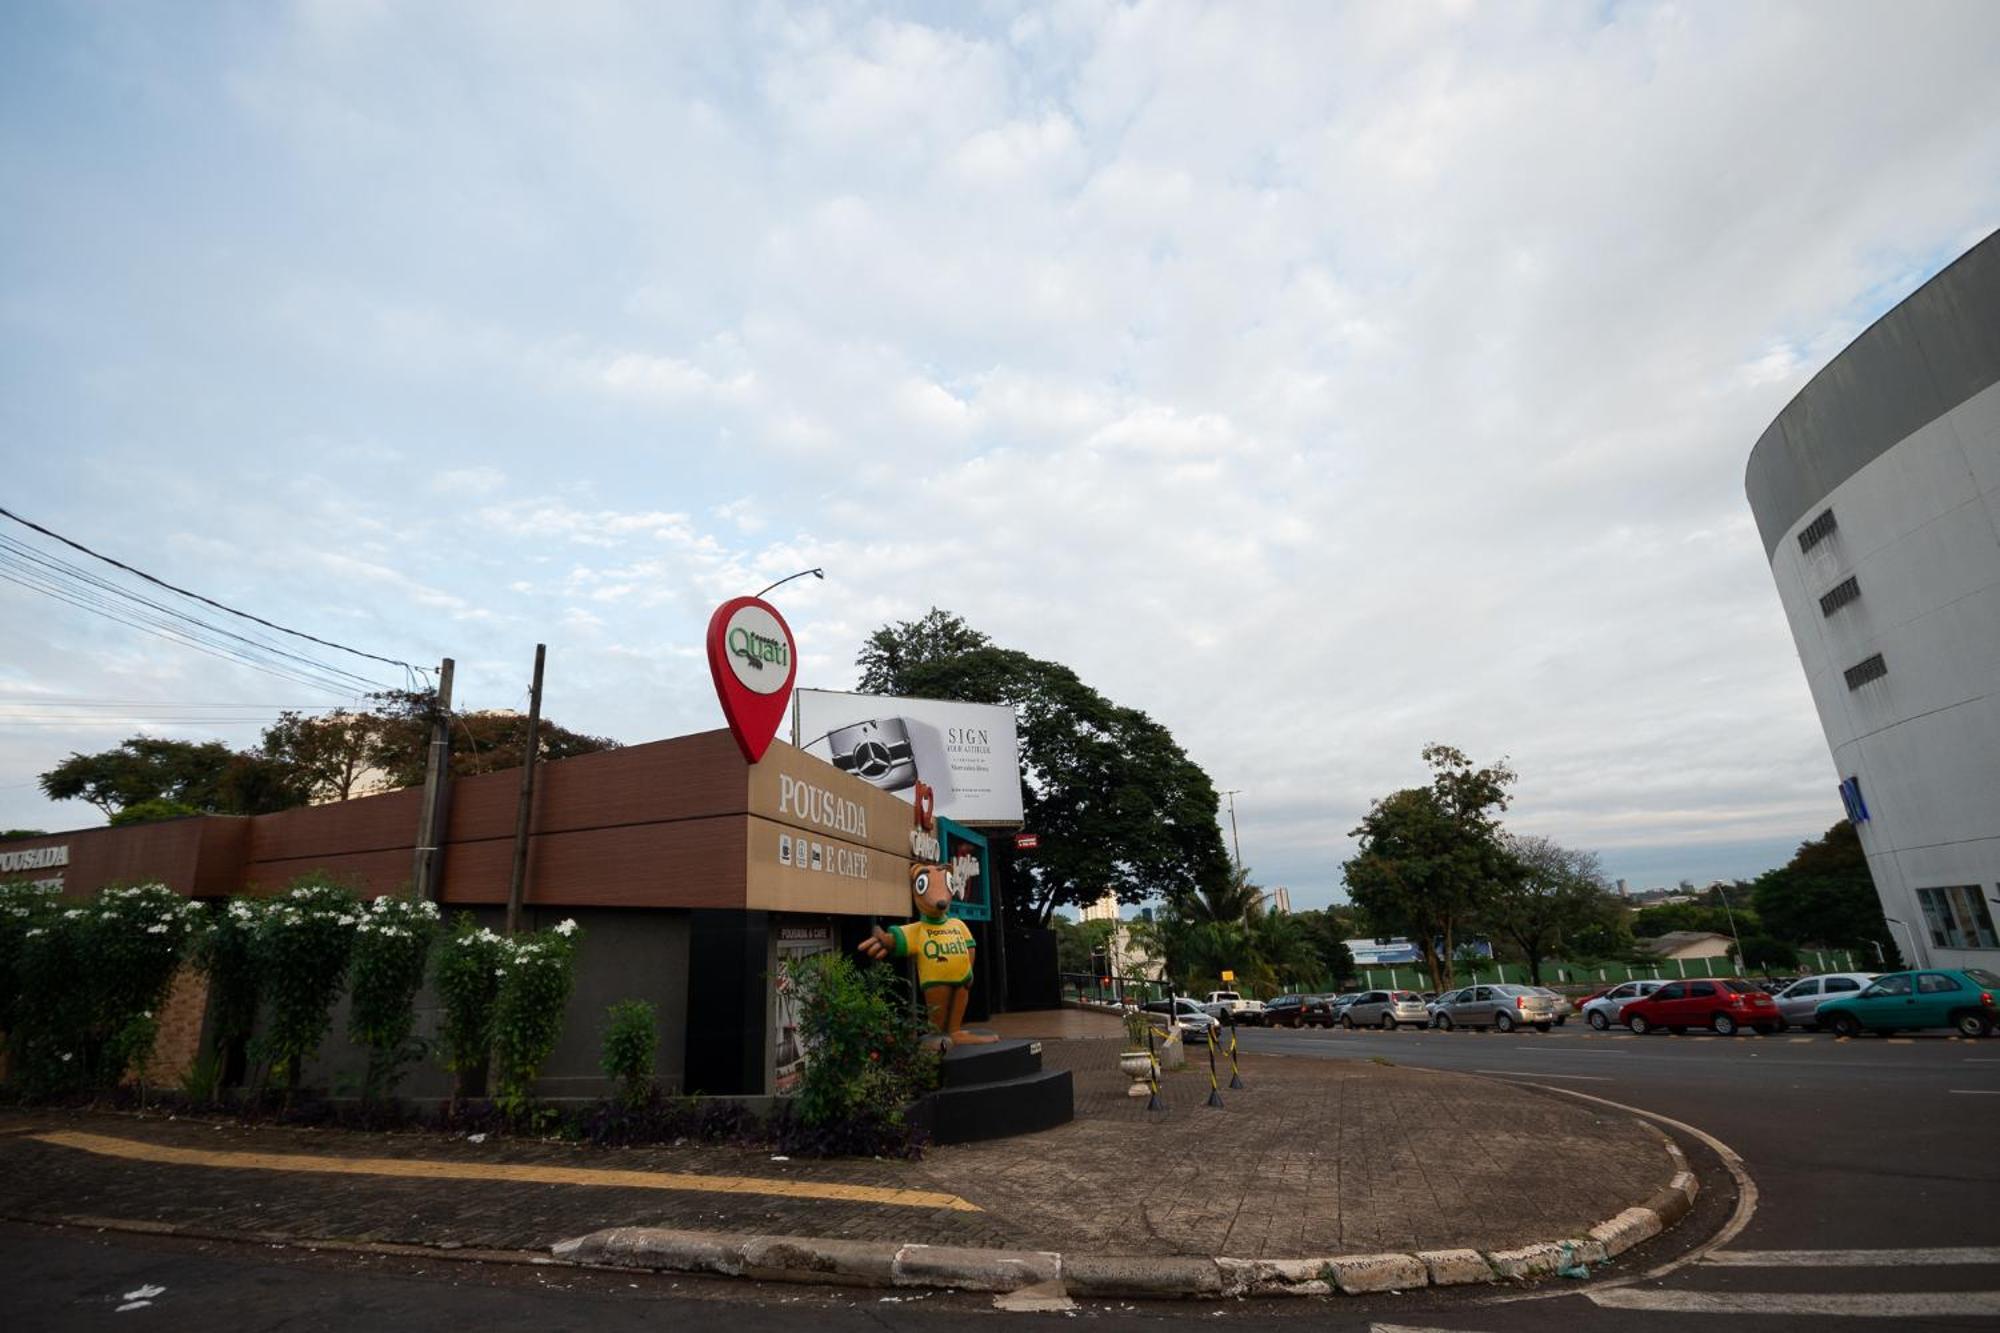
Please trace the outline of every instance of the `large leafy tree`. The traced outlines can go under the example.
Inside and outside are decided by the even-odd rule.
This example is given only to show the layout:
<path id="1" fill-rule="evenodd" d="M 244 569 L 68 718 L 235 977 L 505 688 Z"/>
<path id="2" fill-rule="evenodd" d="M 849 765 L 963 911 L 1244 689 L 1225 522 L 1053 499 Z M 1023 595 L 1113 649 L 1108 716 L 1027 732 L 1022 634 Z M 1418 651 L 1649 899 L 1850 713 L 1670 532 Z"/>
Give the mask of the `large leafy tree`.
<path id="1" fill-rule="evenodd" d="M 344 799 L 367 791 L 416 785 L 423 780 L 435 699 L 427 693 L 397 691 L 375 696 L 379 709 L 309 717 L 287 711 L 264 734 L 258 749 L 238 752 L 221 743 L 136 736 L 113 749 L 89 755 L 75 754 L 40 776 L 41 789 L 52 799 L 81 799 L 110 817 L 142 804 L 155 819 L 168 810 L 252 816 L 320 801 Z M 518 767 L 527 741 L 527 716 L 508 712 L 471 712 L 452 714 L 452 775 L 463 776 Z M 577 733 L 543 718 L 538 729 L 540 758 L 550 760 L 617 747 L 615 740 Z"/>
<path id="2" fill-rule="evenodd" d="M 1027 924 L 1046 925 L 1057 907 L 1086 905 L 1109 891 L 1123 904 L 1158 896 L 1173 902 L 1226 883 L 1230 871 L 1217 820 L 1218 798 L 1208 775 L 1183 752 L 1168 730 L 1139 710 L 1119 707 L 1080 680 L 1068 667 L 997 646 L 958 617 L 934 608 L 920 620 L 886 626 L 870 636 L 858 657 L 865 692 L 1010 705 L 1016 710 L 1021 748 L 1026 826 L 1041 836 L 1037 853 L 1012 863 L 1012 883 L 1027 888 L 1008 905 Z"/>
<path id="3" fill-rule="evenodd" d="M 1797 945 L 1866 949 L 1880 946 L 1888 958 L 1896 948 L 1896 940 L 1885 921 L 1865 856 L 1853 825 L 1843 819 L 1820 838 L 1802 843 L 1788 865 L 1765 873 L 1754 882 L 1749 892 L 1763 931 L 1780 941 Z"/>
<path id="4" fill-rule="evenodd" d="M 1292 914 L 1319 962 L 1318 977 L 1335 986 L 1354 975 L 1354 961 L 1346 940 L 1358 937 L 1358 926 L 1350 909 L 1338 906 L 1325 909 L 1300 912 Z"/>
<path id="5" fill-rule="evenodd" d="M 1504 845 L 1497 815 L 1507 806 L 1514 773 L 1504 762 L 1478 768 L 1455 747 L 1432 743 L 1421 753 L 1434 772 L 1430 786 L 1404 789 L 1376 801 L 1353 834 L 1359 841 L 1358 854 L 1342 866 L 1350 898 L 1378 933 L 1404 935 L 1416 943 L 1434 987 L 1441 989 L 1450 981 L 1457 932 L 1489 899 L 1496 884 L 1513 871 L 1512 860 Z"/>
<path id="6" fill-rule="evenodd" d="M 1601 864 L 1594 853 L 1566 848 L 1544 837 L 1508 836 L 1504 842 L 1512 865 L 1494 884 L 1478 914 L 1478 924 L 1516 949 L 1529 967 L 1532 980 L 1540 985 L 1543 960 L 1574 951 L 1579 939 L 1597 939 L 1589 934 L 1592 928 L 1607 929 L 1623 915 L 1616 898 L 1607 892 Z"/>
<path id="7" fill-rule="evenodd" d="M 42 792 L 53 800 L 81 799 L 95 806 L 108 817 L 145 802 L 166 802 L 204 813 L 255 814 L 288 808 L 304 802 L 304 792 L 287 766 L 255 753 L 234 752 L 220 741 L 199 742 L 138 735 L 109 750 L 89 755 L 74 754 L 39 777 Z"/>

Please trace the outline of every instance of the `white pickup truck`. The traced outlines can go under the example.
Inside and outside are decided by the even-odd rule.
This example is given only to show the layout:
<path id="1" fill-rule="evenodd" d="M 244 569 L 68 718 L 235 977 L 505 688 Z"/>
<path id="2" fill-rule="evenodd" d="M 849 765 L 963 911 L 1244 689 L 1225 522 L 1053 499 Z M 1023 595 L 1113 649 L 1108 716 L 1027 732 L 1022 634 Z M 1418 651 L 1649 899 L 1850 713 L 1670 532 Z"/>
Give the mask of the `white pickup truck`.
<path id="1" fill-rule="evenodd" d="M 1222 1024 L 1260 1026 L 1265 1022 L 1265 1006 L 1262 1001 L 1246 998 L 1236 991 L 1216 991 L 1209 993 L 1201 1008 Z"/>

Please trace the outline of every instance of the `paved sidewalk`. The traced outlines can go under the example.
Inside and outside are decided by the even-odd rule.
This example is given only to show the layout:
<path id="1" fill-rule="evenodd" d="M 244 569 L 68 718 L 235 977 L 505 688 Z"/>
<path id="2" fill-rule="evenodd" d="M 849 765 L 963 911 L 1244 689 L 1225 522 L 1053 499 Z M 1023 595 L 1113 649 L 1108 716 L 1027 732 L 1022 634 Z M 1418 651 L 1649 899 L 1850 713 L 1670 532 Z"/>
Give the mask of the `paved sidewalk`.
<path id="1" fill-rule="evenodd" d="M 1378 1064 L 1254 1056 L 1240 1061 L 1246 1087 L 1209 1109 L 1205 1064 L 1165 1079 L 1166 1113 L 1149 1116 L 1115 1067 L 1121 1042 L 1100 1016 L 1071 1012 L 1009 1016 L 992 1025 L 1009 1035 L 1046 1037 L 1045 1065 L 1075 1073 L 1076 1123 L 1026 1138 L 935 1149 L 921 1162 L 778 1160 L 764 1152 L 701 1145 L 607 1150 L 493 1136 L 481 1143 L 423 1135 L 265 1128 L 111 1115 L 0 1113 L 0 1214 L 17 1218 L 93 1217 L 268 1236 L 529 1250 L 606 1227 L 633 1226 L 1119 1255 L 1216 1255 L 1269 1258 L 1450 1247 L 1493 1249 L 1583 1231 L 1662 1188 L 1675 1168 L 1659 1137 L 1633 1119 L 1491 1080 Z"/>

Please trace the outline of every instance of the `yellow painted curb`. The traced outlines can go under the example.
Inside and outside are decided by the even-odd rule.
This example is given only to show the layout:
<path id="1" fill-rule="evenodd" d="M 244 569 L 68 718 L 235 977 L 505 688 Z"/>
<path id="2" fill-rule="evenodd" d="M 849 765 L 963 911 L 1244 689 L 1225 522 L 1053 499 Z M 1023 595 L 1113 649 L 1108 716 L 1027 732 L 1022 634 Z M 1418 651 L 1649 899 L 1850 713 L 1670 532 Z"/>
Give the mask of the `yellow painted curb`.
<path id="1" fill-rule="evenodd" d="M 29 1135 L 32 1140 L 109 1157 L 171 1165 L 372 1176 L 425 1180 L 490 1181 L 803 1198 L 973 1212 L 983 1211 L 976 1205 L 952 1194 L 847 1184 L 682 1173 L 386 1158 L 364 1158 L 185 1149 L 80 1132 L 54 1131 Z"/>

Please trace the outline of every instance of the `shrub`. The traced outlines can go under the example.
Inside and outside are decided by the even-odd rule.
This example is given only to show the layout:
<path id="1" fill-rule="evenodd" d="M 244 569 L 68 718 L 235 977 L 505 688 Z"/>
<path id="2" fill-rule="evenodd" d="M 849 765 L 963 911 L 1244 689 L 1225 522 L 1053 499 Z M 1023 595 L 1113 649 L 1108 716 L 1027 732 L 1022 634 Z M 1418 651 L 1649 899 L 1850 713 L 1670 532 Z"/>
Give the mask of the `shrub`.
<path id="1" fill-rule="evenodd" d="M 261 899 L 233 897 L 211 918 L 194 951 L 194 961 L 208 975 L 216 1069 L 215 1083 L 218 1090 L 227 1079 L 236 1048 L 246 1047 L 255 1030 L 260 994 L 256 943 L 265 904 Z"/>
<path id="2" fill-rule="evenodd" d="M 0 883 L 0 1033 L 12 1033 L 16 1026 L 16 1008 L 21 990 L 21 971 L 29 930 L 45 927 L 57 904 L 58 887 L 22 880 Z"/>
<path id="3" fill-rule="evenodd" d="M 503 939 L 504 949 L 498 969 L 500 986 L 493 1013 L 493 1046 L 498 1075 L 498 1104 L 511 1120 L 522 1121 L 532 1105 L 532 1085 L 559 1037 L 573 982 L 574 947 L 579 927 L 568 918 L 551 930 Z"/>
<path id="4" fill-rule="evenodd" d="M 302 876 L 285 895 L 270 902 L 259 916 L 253 946 L 258 983 L 269 1012 L 259 1045 L 259 1053 L 273 1075 L 282 1076 L 288 1096 L 299 1087 L 304 1063 L 313 1057 L 331 1025 L 331 1012 L 347 973 L 360 907 L 350 891 L 320 874 Z"/>
<path id="5" fill-rule="evenodd" d="M 15 961 L 14 1050 L 20 1056 L 22 1085 L 33 1095 L 114 1087 L 128 1070 L 148 1059 L 158 1032 L 154 1012 L 164 1004 L 175 973 L 200 925 L 201 907 L 161 884 L 109 887 L 90 902 L 66 907 L 52 901 L 22 917 L 11 914 L 24 903 L 10 902 L 9 920 L 27 923 L 19 938 Z"/>
<path id="6" fill-rule="evenodd" d="M 351 995 L 348 1031 L 351 1038 L 369 1051 L 362 1089 L 362 1100 L 370 1103 L 392 1093 L 402 1068 L 412 1056 L 411 1039 L 415 1018 L 415 996 L 421 987 L 438 920 L 438 910 L 432 902 L 385 896 L 371 901 L 356 926 L 351 971 Z"/>
<path id="7" fill-rule="evenodd" d="M 811 1152 L 914 1155 L 920 1143 L 906 1121 L 905 1106 L 937 1083 L 937 1057 L 923 1046 L 924 1025 L 900 977 L 889 968 L 858 968 L 842 955 L 827 952 L 793 964 L 799 995 L 799 1029 L 807 1057 L 800 1087 L 781 1124 L 780 1141 L 786 1148 Z"/>
<path id="8" fill-rule="evenodd" d="M 478 927 L 471 913 L 459 913 L 451 936 L 441 949 L 435 979 L 444 1013 L 438 1038 L 445 1067 L 455 1075 L 453 1099 L 483 1095 L 493 1039 L 493 1021 L 507 949 L 506 940 L 489 929 Z"/>
<path id="9" fill-rule="evenodd" d="M 619 1084 L 619 1100 L 628 1107 L 636 1107 L 648 1100 L 654 1069 L 654 1054 L 657 1043 L 657 1027 L 654 1006 L 646 1001 L 632 1000 L 613 1005 L 608 1011 L 608 1021 L 602 1042 L 601 1064 L 604 1074 Z"/>

